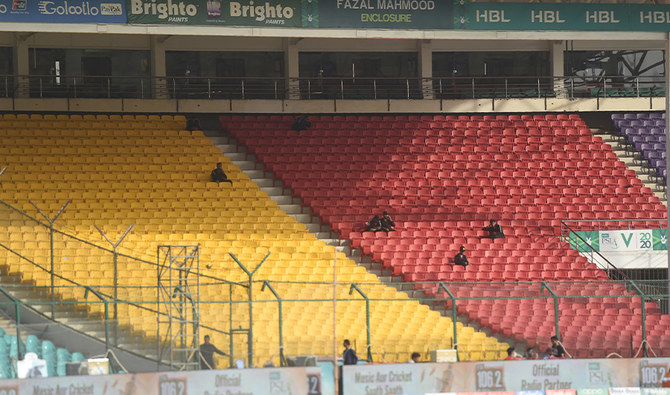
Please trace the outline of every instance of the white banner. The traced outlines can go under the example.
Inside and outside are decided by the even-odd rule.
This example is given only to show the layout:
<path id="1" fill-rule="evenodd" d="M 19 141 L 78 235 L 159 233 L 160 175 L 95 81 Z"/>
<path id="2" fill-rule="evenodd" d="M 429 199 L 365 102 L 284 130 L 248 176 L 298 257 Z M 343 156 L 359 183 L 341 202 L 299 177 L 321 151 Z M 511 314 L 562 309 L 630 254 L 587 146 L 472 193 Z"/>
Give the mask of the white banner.
<path id="1" fill-rule="evenodd" d="M 599 247 L 601 252 L 630 251 L 653 251 L 653 235 L 652 230 L 611 230 L 609 231 L 600 231 Z"/>
<path id="2" fill-rule="evenodd" d="M 374 395 L 443 393 L 460 392 L 524 391 L 552 391 L 556 390 L 639 387 L 661 387 L 665 379 L 666 385 L 670 385 L 670 376 L 666 377 L 670 367 L 670 357 L 656 359 L 615 359 L 556 360 L 439 363 L 427 364 L 399 364 L 344 366 L 344 391 L 346 395 Z"/>
<path id="3" fill-rule="evenodd" d="M 291 394 L 298 395 L 308 394 L 307 368 L 303 367 L 289 368 L 251 369 L 155 373 L 125 374 L 102 376 L 72 376 L 51 378 L 0 380 L 0 395 L 68 394 L 85 395 L 145 395 L 149 394 L 170 395 L 279 395 Z"/>

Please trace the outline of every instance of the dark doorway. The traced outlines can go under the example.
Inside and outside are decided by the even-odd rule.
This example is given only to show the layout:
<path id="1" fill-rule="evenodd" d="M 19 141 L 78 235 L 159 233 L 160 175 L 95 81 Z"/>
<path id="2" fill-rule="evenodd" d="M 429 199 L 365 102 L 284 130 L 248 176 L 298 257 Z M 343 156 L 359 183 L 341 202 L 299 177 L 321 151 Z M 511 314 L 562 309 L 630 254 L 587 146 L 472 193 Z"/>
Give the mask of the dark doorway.
<path id="1" fill-rule="evenodd" d="M 82 93 L 87 97 L 108 97 L 111 93 L 107 90 L 111 85 L 110 78 L 112 74 L 112 63 L 110 57 L 81 57 L 81 67 L 83 80 L 86 90 Z"/>

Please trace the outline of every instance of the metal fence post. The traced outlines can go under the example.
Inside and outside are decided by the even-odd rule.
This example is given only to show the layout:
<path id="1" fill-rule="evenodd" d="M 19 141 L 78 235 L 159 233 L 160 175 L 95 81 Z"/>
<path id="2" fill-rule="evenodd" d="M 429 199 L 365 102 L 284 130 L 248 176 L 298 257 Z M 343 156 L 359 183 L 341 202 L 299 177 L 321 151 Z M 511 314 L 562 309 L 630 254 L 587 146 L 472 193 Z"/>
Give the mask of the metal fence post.
<path id="1" fill-rule="evenodd" d="M 540 294 L 545 289 L 551 294 L 554 300 L 555 327 L 555 336 L 559 338 L 560 339 L 559 317 L 558 302 L 558 296 L 549 286 L 546 281 L 542 281 L 541 284 Z"/>
<path id="2" fill-rule="evenodd" d="M 352 294 L 355 289 L 365 300 L 366 308 L 366 321 L 367 343 L 367 358 L 368 362 L 373 362 L 372 354 L 371 349 L 371 344 L 370 321 L 370 304 L 369 299 L 363 291 L 354 283 L 352 283 L 349 291 L 349 295 L 353 295 Z"/>
<path id="3" fill-rule="evenodd" d="M 266 286 L 276 298 L 278 303 L 278 318 L 279 344 L 280 366 L 287 366 L 284 354 L 283 337 L 283 315 L 282 304 L 283 302 L 281 298 L 275 290 L 267 280 L 265 280 L 261 289 L 261 293 L 265 290 Z"/>
<path id="4" fill-rule="evenodd" d="M 66 202 L 59 210 L 53 218 L 49 218 L 31 199 L 30 204 L 46 219 L 49 224 L 50 234 L 50 286 L 51 302 L 55 301 L 55 296 L 54 292 L 55 284 L 55 273 L 54 250 L 54 223 L 61 214 L 69 204 L 72 200 L 67 200 Z M 54 304 L 52 302 L 51 307 L 51 317 L 53 320 L 55 313 L 54 308 Z"/>
<path id="5" fill-rule="evenodd" d="M 233 318 L 232 320 L 233 313 L 233 309 L 232 284 L 228 284 L 229 292 L 229 367 L 232 367 L 234 362 L 234 354 L 233 323 Z"/>
<path id="6" fill-rule="evenodd" d="M 233 260 L 237 263 L 248 276 L 248 281 L 249 287 L 248 291 L 249 315 L 248 346 L 248 367 L 253 367 L 253 276 L 258 270 L 270 255 L 269 251 L 266 256 L 262 260 L 255 268 L 251 273 L 237 258 L 234 254 L 230 253 L 229 254 Z"/>
<path id="7" fill-rule="evenodd" d="M 134 226 L 131 224 L 119 239 L 116 243 L 112 242 L 100 228 L 96 225 L 93 226 L 98 230 L 105 240 L 111 244 L 113 248 L 113 292 L 114 300 L 117 301 L 118 299 L 118 247 Z M 114 309 L 114 320 L 118 320 L 118 308 L 115 302 Z"/>
<path id="8" fill-rule="evenodd" d="M 105 335 L 105 343 L 106 351 L 110 349 L 109 342 L 109 312 L 108 301 L 97 291 L 89 286 L 84 286 L 85 290 L 84 297 L 85 300 L 88 296 L 89 292 L 93 293 L 97 297 L 103 302 L 104 306 L 104 313 L 105 321 L 104 319 Z"/>
<path id="9" fill-rule="evenodd" d="M 455 350 L 458 346 L 457 335 L 457 318 L 456 299 L 452 292 L 445 286 L 443 282 L 438 283 L 438 289 L 437 294 L 439 294 L 440 290 L 444 290 L 448 294 L 451 299 L 452 303 L 452 313 L 453 335 L 453 340 Z M 459 359 L 458 352 L 456 352 L 457 356 L 457 362 Z"/>
<path id="10" fill-rule="evenodd" d="M 642 338 L 643 356 L 648 358 L 648 345 L 646 331 L 646 311 L 645 300 L 646 296 L 634 281 L 628 280 L 627 283 L 627 291 L 634 290 L 641 297 L 642 319 L 641 325 L 642 327 Z"/>
<path id="11" fill-rule="evenodd" d="M 4 288 L 0 287 L 0 292 L 13 302 L 15 307 L 16 332 L 17 342 L 17 359 L 20 360 L 22 359 L 21 349 L 20 344 L 21 346 L 20 321 L 21 323 L 20 314 L 20 308 L 21 302 L 12 295 L 5 290 Z"/>

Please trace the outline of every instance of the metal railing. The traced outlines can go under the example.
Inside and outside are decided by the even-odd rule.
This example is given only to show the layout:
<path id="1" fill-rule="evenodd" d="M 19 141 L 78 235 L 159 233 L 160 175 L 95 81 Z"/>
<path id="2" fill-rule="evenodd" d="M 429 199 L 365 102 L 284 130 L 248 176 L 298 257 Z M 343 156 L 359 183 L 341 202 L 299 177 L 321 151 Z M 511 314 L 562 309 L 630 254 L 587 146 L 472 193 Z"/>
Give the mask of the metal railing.
<path id="1" fill-rule="evenodd" d="M 667 267 L 659 268 L 639 268 L 633 269 L 619 268 L 609 260 L 600 252 L 593 248 L 590 241 L 585 239 L 576 232 L 581 231 L 591 231 L 596 232 L 616 230 L 657 229 L 667 229 L 668 219 L 630 219 L 626 220 L 565 220 L 561 222 L 561 229 L 560 234 L 562 240 L 568 242 L 574 248 L 607 273 L 610 278 L 614 280 L 631 280 L 637 282 L 641 287 L 645 287 L 642 282 L 649 280 L 667 279 Z M 663 305 L 664 311 L 668 311 L 664 301 Z"/>
<path id="2" fill-rule="evenodd" d="M 536 347 L 543 351 L 549 343 L 549 334 L 559 336 L 575 357 L 603 356 L 614 353 L 624 356 L 669 356 L 670 350 L 656 337 L 649 340 L 647 324 L 655 300 L 668 297 L 667 293 L 645 293 L 632 281 L 570 282 L 551 282 L 537 281 L 513 283 L 407 283 L 403 286 L 424 290 L 429 295 L 416 299 L 398 299 L 369 296 L 384 287 L 378 283 L 337 283 L 337 303 L 339 311 L 358 310 L 358 324 L 363 326 L 363 331 L 350 337 L 362 358 L 376 362 L 405 362 L 409 356 L 408 348 L 418 340 L 425 341 L 425 348 L 416 350 L 425 355 L 438 349 L 457 348 L 460 360 L 504 359 L 504 348 L 471 340 L 474 332 L 463 329 L 468 325 L 482 327 L 482 317 L 476 318 L 471 310 L 482 303 L 510 302 L 547 300 L 545 311 L 535 302 L 532 315 L 548 318 L 552 324 L 551 332 L 542 331 L 542 322 L 532 321 L 524 322 L 524 330 L 536 330 L 536 335 L 523 338 L 527 345 Z M 232 300 L 212 300 L 199 302 L 208 310 L 225 311 L 230 307 L 239 317 L 231 317 L 233 334 L 238 324 L 250 318 L 246 313 L 249 303 L 262 313 L 254 313 L 253 317 L 259 329 L 270 325 L 278 331 L 277 336 L 260 329 L 251 342 L 267 347 L 249 356 L 244 346 L 246 341 L 235 340 L 236 347 L 230 349 L 229 366 L 234 366 L 233 360 L 240 359 L 251 361 L 248 366 L 262 366 L 270 362 L 285 366 L 288 358 L 300 355 L 315 355 L 328 358 L 323 346 L 332 343 L 332 333 L 325 322 L 321 321 L 322 332 L 313 338 L 304 338 L 301 329 L 307 327 L 315 317 L 308 314 L 297 316 L 296 311 L 315 311 L 308 306 L 331 304 L 333 298 L 307 294 L 300 298 L 281 296 L 295 294 L 289 290 L 298 286 L 306 290 L 332 289 L 332 283 L 301 282 L 276 282 L 264 280 L 253 282 L 253 288 L 263 291 L 268 288 L 271 292 L 261 292 L 251 302 L 244 295 Z M 587 354 L 595 350 L 577 350 L 574 333 L 570 334 L 574 312 L 568 303 L 575 303 L 583 307 L 595 299 L 602 301 L 603 305 L 621 305 L 621 299 L 636 301 L 637 316 L 633 318 L 639 321 L 638 335 L 627 344 L 605 345 L 598 355 Z M 451 333 L 442 333 L 442 339 L 417 339 L 415 335 L 392 339 L 388 337 L 388 327 L 382 324 L 377 309 L 388 307 L 390 301 L 401 305 L 403 309 L 415 309 L 416 301 L 429 305 L 453 319 Z M 100 319 L 83 317 L 73 325 L 89 326 L 93 323 L 110 327 L 119 323 L 109 313 L 114 304 L 120 307 L 130 304 L 152 305 L 158 302 L 143 300 L 112 300 L 99 295 L 99 300 L 29 301 L 15 300 L 0 302 L 0 308 L 18 309 L 29 307 L 39 310 L 53 306 L 62 311 L 86 308 L 89 312 L 104 311 Z M 510 318 L 515 321 L 524 320 L 527 316 L 511 316 L 506 312 L 508 320 L 488 323 L 489 332 L 511 344 L 519 344 L 519 334 L 509 326 Z M 16 334 L 20 338 L 30 332 L 31 325 L 22 321 L 22 315 L 16 315 Z M 0 287 L 0 293 L 9 294 L 26 290 L 28 286 Z M 107 345 L 114 345 L 114 335 L 110 328 L 103 337 Z M 68 293 L 71 287 L 57 286 L 56 294 Z M 87 286 L 80 289 L 87 294 L 98 287 Z M 593 338 L 605 337 L 605 333 L 593 332 Z M 658 322 L 658 311 L 654 311 L 655 318 L 652 322 Z M 347 333 L 353 329 L 348 326 L 344 326 Z M 400 324 L 412 326 L 410 321 Z M 278 326 L 271 322 L 278 319 Z M 580 290 L 578 295 L 570 291 Z M 287 321 L 291 328 L 286 330 Z M 142 317 L 130 316 L 136 320 Z M 501 319 L 502 315 L 491 318 Z"/>
<path id="3" fill-rule="evenodd" d="M 350 313 L 355 312 L 352 341 L 365 347 L 358 352 L 373 361 L 403 361 L 408 357 L 407 350 L 417 338 L 404 333 L 394 341 L 388 338 L 389 327 L 382 325 L 384 314 L 394 317 L 389 302 L 397 304 L 398 311 L 415 311 L 419 301 L 452 318 L 450 333 L 421 339 L 424 353 L 443 348 L 458 347 L 461 359 L 500 359 L 504 350 L 496 346 L 467 341 L 474 331 L 466 331 L 463 325 L 486 327 L 500 339 L 512 342 L 525 341 L 531 344 L 546 344 L 546 334 L 540 330 L 544 321 L 552 322 L 551 334 L 563 335 L 570 327 L 571 307 L 563 308 L 563 303 L 573 300 L 594 298 L 615 306 L 623 297 L 639 306 L 640 336 L 631 340 L 630 347 L 617 346 L 609 351 L 630 356 L 640 347 L 646 353 L 648 344 L 657 355 L 670 352 L 655 340 L 647 343 L 647 304 L 667 299 L 667 280 L 645 282 L 644 287 L 627 279 L 620 281 L 570 282 L 444 282 L 404 283 L 395 285 L 417 298 L 400 298 L 384 292 L 388 285 L 380 283 L 337 282 L 333 299 L 333 283 L 271 281 L 260 262 L 252 271 L 231 254 L 231 258 L 249 275 L 247 283 L 236 283 L 201 274 L 200 294 L 212 296 L 200 301 L 202 321 L 200 327 L 229 341 L 229 365 L 239 358 L 247 360 L 247 366 L 261 366 L 269 360 L 282 365 L 289 356 L 309 354 L 326 355 L 323 345 L 332 341 L 332 333 L 325 329 L 305 346 L 302 329 L 314 324 L 311 312 L 322 311 L 335 301 Z M 104 340 L 107 346 L 128 346 L 129 336 L 142 339 L 141 344 L 155 345 L 159 340 L 157 324 L 157 284 L 136 285 L 136 278 L 155 272 L 155 260 L 140 256 L 147 252 L 124 248 L 124 252 L 101 246 L 108 242 L 102 237 L 96 242 L 86 240 L 100 234 L 94 230 L 86 237 L 57 228 L 57 220 L 47 224 L 4 201 L 0 208 L 0 260 L 12 279 L 19 275 L 24 285 L 2 286 L 11 295 L 26 289 L 41 295 L 40 301 L 12 300 L 3 303 L 14 308 L 31 306 L 55 318 L 63 311 L 80 311 L 80 324 L 92 321 L 104 326 Z M 501 307 L 518 300 L 545 300 L 551 303 L 533 307 L 533 315 L 544 317 L 543 322 L 528 323 L 521 328 L 504 326 L 516 321 L 490 322 L 478 312 L 477 301 L 505 301 Z M 258 329 L 269 327 L 274 318 L 278 320 L 276 336 Z M 116 269 L 120 274 L 129 271 L 135 277 L 121 276 L 114 282 L 112 274 Z M 536 324 L 536 335 L 530 335 L 524 331 Z M 270 349 L 255 347 L 258 343 L 269 344 Z M 287 332 L 285 323 L 290 320 L 292 328 Z M 85 270 L 87 275 L 78 275 L 77 270 Z M 216 262 L 200 262 L 206 266 Z M 653 314 L 661 314 L 657 306 Z M 18 316 L 17 325 L 24 325 Z M 402 322 L 409 327 L 414 323 Z"/>
<path id="4" fill-rule="evenodd" d="M 556 98 L 642 98 L 665 97 L 665 80 L 661 77 L 583 76 L 471 77 L 440 77 L 430 78 L 408 77 L 312 77 L 290 78 L 258 77 L 187 77 L 183 76 L 163 77 L 133 76 L 43 75 L 0 75 L 0 98 L 28 97 L 35 98 L 102 98 L 149 99 L 252 100 L 264 99 L 269 100 L 295 99 L 310 100 L 402 100 L 439 99 L 453 100 L 466 99 L 488 99 L 499 100 L 529 98 L 541 99 Z"/>

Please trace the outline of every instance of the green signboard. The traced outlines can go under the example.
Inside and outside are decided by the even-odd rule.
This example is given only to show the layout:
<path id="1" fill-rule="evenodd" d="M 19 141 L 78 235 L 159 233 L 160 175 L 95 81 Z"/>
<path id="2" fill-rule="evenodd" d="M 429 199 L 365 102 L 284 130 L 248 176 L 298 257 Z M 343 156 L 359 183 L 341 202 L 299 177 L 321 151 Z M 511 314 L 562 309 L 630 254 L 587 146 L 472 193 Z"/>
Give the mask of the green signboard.
<path id="1" fill-rule="evenodd" d="M 390 29 L 453 29 L 453 2 L 445 0 L 320 0 L 319 6 L 321 14 L 320 27 L 335 28 L 368 28 L 373 29 L 377 28 Z"/>
<path id="2" fill-rule="evenodd" d="M 652 229 L 653 246 L 653 250 L 657 251 L 668 250 L 667 237 L 667 229 Z"/>
<path id="3" fill-rule="evenodd" d="M 668 251 L 667 234 L 667 229 L 654 229 L 650 230 L 646 229 L 635 229 L 633 230 L 589 231 L 579 231 L 571 232 L 569 236 L 569 242 L 571 247 L 579 251 L 588 251 L 592 250 L 603 252 L 651 251 Z"/>
<path id="4" fill-rule="evenodd" d="M 514 30 L 537 31 L 557 30 L 570 31 L 670 31 L 670 5 L 610 4 L 518 3 L 490 3 L 442 0 L 127 0 L 128 24 L 143 24 L 205 25 L 322 28 L 369 29 L 426 29 L 445 30 L 452 29 L 475 30 Z"/>
<path id="5" fill-rule="evenodd" d="M 549 4 L 527 3 L 478 3 L 460 3 L 455 6 L 455 28 L 471 30 L 538 30 L 617 31 L 670 31 L 670 5 L 608 4 L 569 4 L 555 3 Z"/>
<path id="6" fill-rule="evenodd" d="M 581 251 L 590 251 L 592 247 L 594 251 L 599 251 L 599 231 L 576 231 L 570 233 L 569 238 L 569 242 L 571 247 L 576 250 Z"/>
<path id="7" fill-rule="evenodd" d="M 127 0 L 127 12 L 129 24 L 155 24 L 251 26 L 301 27 L 302 3 L 298 0 L 270 0 L 254 2 L 250 0 Z"/>

